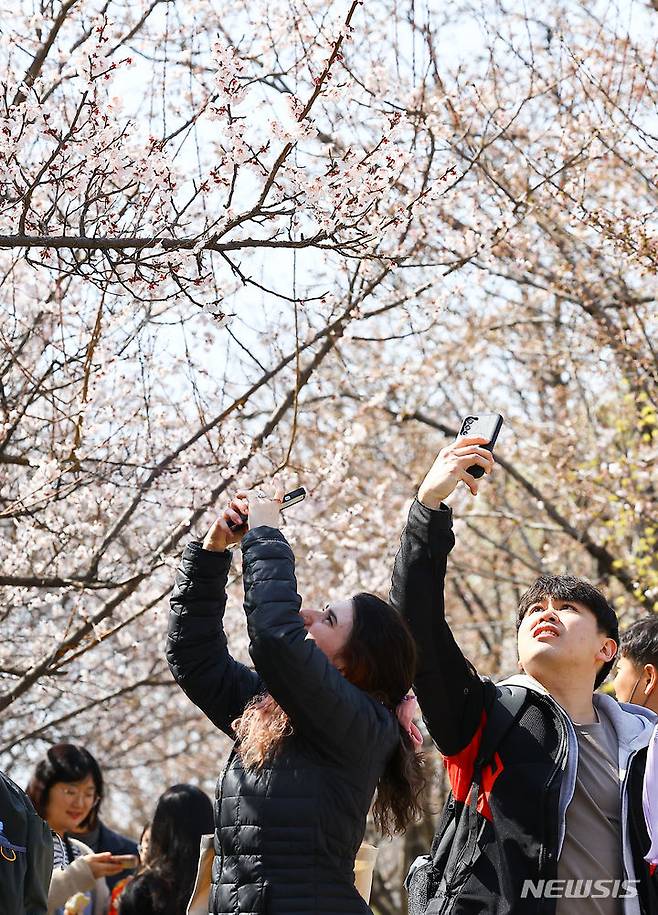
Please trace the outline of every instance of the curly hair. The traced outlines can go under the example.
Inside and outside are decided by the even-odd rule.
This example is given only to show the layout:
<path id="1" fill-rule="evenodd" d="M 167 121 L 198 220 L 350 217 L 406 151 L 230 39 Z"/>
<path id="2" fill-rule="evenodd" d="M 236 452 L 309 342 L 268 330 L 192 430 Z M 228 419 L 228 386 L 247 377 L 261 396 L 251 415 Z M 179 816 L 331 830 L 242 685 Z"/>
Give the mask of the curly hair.
<path id="1" fill-rule="evenodd" d="M 266 693 L 252 699 L 245 709 L 241 717 L 232 724 L 238 743 L 238 748 L 243 764 L 248 768 L 260 768 L 273 756 L 283 738 L 293 733 L 292 725 L 287 714 L 270 694 Z"/>

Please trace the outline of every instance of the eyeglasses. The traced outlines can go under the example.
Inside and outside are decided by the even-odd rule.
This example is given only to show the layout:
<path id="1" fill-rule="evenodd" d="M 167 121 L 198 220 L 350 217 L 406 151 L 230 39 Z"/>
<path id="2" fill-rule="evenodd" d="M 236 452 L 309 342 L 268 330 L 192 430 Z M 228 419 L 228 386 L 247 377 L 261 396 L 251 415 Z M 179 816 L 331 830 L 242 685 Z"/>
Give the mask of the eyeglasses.
<path id="1" fill-rule="evenodd" d="M 77 799 L 86 804 L 90 804 L 95 805 L 100 799 L 97 795 L 95 789 L 83 788 L 78 788 L 71 785 L 61 783 L 55 786 L 56 790 L 69 801 Z"/>

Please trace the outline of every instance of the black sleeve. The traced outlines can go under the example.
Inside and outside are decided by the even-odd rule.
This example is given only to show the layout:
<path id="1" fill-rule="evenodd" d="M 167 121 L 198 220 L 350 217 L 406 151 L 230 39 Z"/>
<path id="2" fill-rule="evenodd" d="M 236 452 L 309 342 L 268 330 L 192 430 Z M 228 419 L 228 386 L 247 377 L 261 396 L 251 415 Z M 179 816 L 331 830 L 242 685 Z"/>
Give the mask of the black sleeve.
<path id="1" fill-rule="evenodd" d="M 374 753 L 382 740 L 391 742 L 398 738 L 398 727 L 392 713 L 346 679 L 307 635 L 300 614 L 301 599 L 298 595 L 293 552 L 281 532 L 270 527 L 259 527 L 248 533 L 242 541 L 245 600 L 251 656 L 270 693 L 289 716 L 296 733 L 303 735 L 314 747 L 335 760 L 360 759 Z"/>
<path id="2" fill-rule="evenodd" d="M 243 711 L 248 702 L 256 695 L 264 690 L 264 685 L 256 673 L 230 656 L 223 627 L 223 617 L 226 605 L 226 585 L 231 559 L 230 551 L 221 553 L 204 550 L 199 542 L 193 542 L 186 547 L 172 594 L 166 655 L 173 676 L 190 699 L 224 732 L 233 737 L 231 724 Z"/>
<path id="3" fill-rule="evenodd" d="M 25 895 L 24 902 L 26 915 L 45 915 L 48 907 L 47 899 L 53 866 L 53 845 L 51 832 L 48 824 L 41 820 L 35 813 L 31 811 L 28 833 L 28 842 L 27 869 L 25 879 Z"/>
<path id="4" fill-rule="evenodd" d="M 460 650 L 445 618 L 444 599 L 444 585 L 448 555 L 454 545 L 451 510 L 445 505 L 434 512 L 414 499 L 403 533 L 393 572 L 390 600 L 409 624 L 418 649 L 418 665 L 414 688 L 431 736 L 442 754 L 450 756 L 462 750 L 470 743 L 481 722 L 484 706 L 483 685 L 476 671 Z"/>

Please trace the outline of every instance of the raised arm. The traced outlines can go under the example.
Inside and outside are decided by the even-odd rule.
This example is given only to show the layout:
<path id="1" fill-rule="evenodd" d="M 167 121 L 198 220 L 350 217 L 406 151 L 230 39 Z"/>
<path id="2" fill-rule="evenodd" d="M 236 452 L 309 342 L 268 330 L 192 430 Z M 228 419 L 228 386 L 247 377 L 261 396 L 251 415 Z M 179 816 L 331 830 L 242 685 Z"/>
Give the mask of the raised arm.
<path id="1" fill-rule="evenodd" d="M 235 516 L 234 509 L 229 508 L 215 523 L 203 543 L 193 542 L 185 549 L 172 596 L 166 652 L 167 659 L 174 678 L 191 700 L 216 726 L 233 737 L 232 724 L 252 698 L 266 689 L 263 682 L 254 671 L 237 661 L 230 655 L 223 627 L 223 620 L 226 604 L 226 584 L 232 555 L 226 548 L 230 543 L 239 541 L 241 535 L 230 532 L 226 522 Z"/>
<path id="2" fill-rule="evenodd" d="M 458 446 L 453 444 L 441 452 L 421 486 L 418 498 L 412 504 L 394 566 L 390 599 L 410 626 L 418 651 L 417 677 L 414 686 L 430 735 L 443 755 L 452 757 L 470 744 L 482 721 L 484 696 L 482 683 L 474 668 L 462 653 L 445 618 L 444 587 L 448 555 L 454 546 L 451 510 L 442 502 L 462 479 L 475 495 L 479 482 L 464 471 L 466 467 L 478 462 L 489 473 L 493 463 L 492 455 L 478 446 L 482 439 L 466 439 Z"/>
<path id="3" fill-rule="evenodd" d="M 297 592 L 293 552 L 282 533 L 273 527 L 260 526 L 249 532 L 243 542 L 243 572 L 251 656 L 270 693 L 290 717 L 294 729 L 325 755 L 335 760 L 367 758 L 384 733 L 395 739 L 398 732 L 397 722 L 385 708 L 346 680 L 307 634 L 300 613 L 301 600 Z"/>

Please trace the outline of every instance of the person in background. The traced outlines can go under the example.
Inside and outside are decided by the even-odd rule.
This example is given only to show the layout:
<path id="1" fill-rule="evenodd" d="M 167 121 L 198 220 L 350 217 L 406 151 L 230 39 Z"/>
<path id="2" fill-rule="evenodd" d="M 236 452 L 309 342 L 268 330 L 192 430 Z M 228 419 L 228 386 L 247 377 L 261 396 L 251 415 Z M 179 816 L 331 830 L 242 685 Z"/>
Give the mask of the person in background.
<path id="1" fill-rule="evenodd" d="M 77 765 L 85 770 L 93 779 L 95 790 L 95 802 L 87 818 L 82 822 L 77 830 L 69 832 L 71 837 L 83 843 L 95 852 L 110 852 L 114 855 L 123 856 L 138 856 L 137 844 L 132 839 L 110 829 L 100 818 L 100 810 L 104 795 L 104 784 L 101 770 L 97 762 L 90 752 L 84 748 L 69 746 L 68 754 L 77 756 Z M 125 870 L 114 876 L 106 877 L 108 888 L 111 892 L 116 884 L 134 872 L 130 870 Z"/>
<path id="2" fill-rule="evenodd" d="M 213 811 L 211 801 L 203 791 L 193 785 L 181 784 L 170 788 L 159 798 L 150 828 L 147 853 L 139 872 L 125 887 L 118 900 L 118 915 L 185 915 L 195 882 L 201 837 L 213 831 Z"/>
<path id="3" fill-rule="evenodd" d="M 131 874 L 119 880 L 114 886 L 111 891 L 109 910 L 109 915 L 116 915 L 119 911 L 119 906 L 120 898 L 127 886 L 134 878 Z M 143 863 L 147 860 L 150 840 L 151 824 L 147 823 L 143 828 L 140 837 L 138 845 L 138 853 L 139 861 Z"/>
<path id="4" fill-rule="evenodd" d="M 653 613 L 633 623 L 622 635 L 615 677 L 613 684 L 618 701 L 639 705 L 658 714 L 658 613 Z"/>
<path id="5" fill-rule="evenodd" d="M 28 797 L 12 780 L 0 772 L 0 876 L 0 910 L 3 915 L 46 915 L 48 906 L 48 895 L 53 863 L 53 846 L 51 834 L 47 824 L 37 815 Z"/>
<path id="6" fill-rule="evenodd" d="M 77 911 L 86 915 L 104 915 L 109 899 L 109 890 L 104 878 L 118 876 L 133 861 L 132 856 L 115 856 L 109 851 L 94 853 L 91 848 L 71 837 L 72 833 L 86 826 L 100 798 L 98 790 L 103 788 L 97 763 L 87 751 L 70 744 L 58 744 L 49 749 L 45 757 L 37 765 L 26 792 L 39 815 L 46 820 L 53 834 L 53 872 L 48 895 L 48 913 L 63 913 L 67 902 L 77 894 L 85 894 L 87 901 L 83 909 L 82 901 L 78 899 Z"/>
<path id="7" fill-rule="evenodd" d="M 138 853 L 141 861 L 144 862 L 147 858 L 149 850 L 150 844 L 151 824 L 149 823 L 143 827 L 140 837 L 138 848 Z"/>
<path id="8" fill-rule="evenodd" d="M 635 622 L 623 633 L 613 686 L 619 702 L 636 705 L 658 714 L 658 613 L 652 613 Z M 649 860 L 658 862 L 658 723 L 654 730 L 648 751 L 642 801 L 646 819 L 657 824 L 652 837 L 652 844 L 647 856 Z"/>

